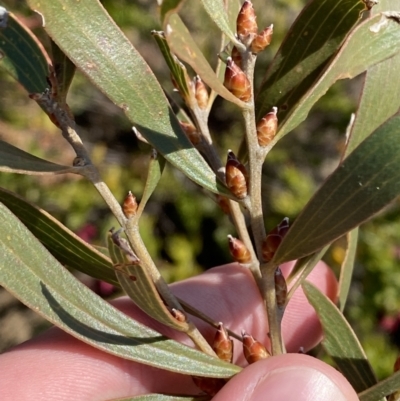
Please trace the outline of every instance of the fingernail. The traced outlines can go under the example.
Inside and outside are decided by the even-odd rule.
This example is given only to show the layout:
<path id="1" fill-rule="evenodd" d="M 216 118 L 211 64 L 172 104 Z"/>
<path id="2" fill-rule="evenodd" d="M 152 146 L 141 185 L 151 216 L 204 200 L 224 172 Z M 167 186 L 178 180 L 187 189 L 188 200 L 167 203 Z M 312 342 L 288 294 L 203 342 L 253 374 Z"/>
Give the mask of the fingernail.
<path id="1" fill-rule="evenodd" d="M 296 401 L 312 401 L 316 400 L 333 401 L 346 401 L 344 394 L 340 391 L 339 387 L 321 372 L 313 369 L 295 367 L 297 368 L 287 368 L 275 370 L 269 373 L 262 379 L 258 383 L 250 397 L 246 400 L 259 401 L 286 401 L 296 399 Z"/>

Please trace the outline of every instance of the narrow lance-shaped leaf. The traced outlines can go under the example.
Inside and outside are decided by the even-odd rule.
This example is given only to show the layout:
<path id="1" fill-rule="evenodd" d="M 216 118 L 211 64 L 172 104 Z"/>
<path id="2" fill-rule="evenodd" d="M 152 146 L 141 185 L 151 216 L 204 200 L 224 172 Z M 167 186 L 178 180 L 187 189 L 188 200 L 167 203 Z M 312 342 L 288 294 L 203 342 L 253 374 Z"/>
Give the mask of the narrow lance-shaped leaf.
<path id="1" fill-rule="evenodd" d="M 362 11 L 366 9 L 364 2 L 360 0 L 315 0 L 309 2 L 295 21 L 283 42 L 270 67 L 256 97 L 256 110 L 257 120 L 259 120 L 274 107 L 278 107 L 279 113 L 278 117 L 281 125 L 297 106 L 301 98 L 312 89 L 319 76 L 332 57 L 337 51 L 348 33 L 352 29 L 359 19 Z"/>
<path id="2" fill-rule="evenodd" d="M 39 242 L 5 206 L 0 203 L 0 217 L 2 224 L 0 235 L 0 284 L 26 305 L 65 331 L 96 348 L 120 357 L 157 367 L 186 374 L 215 377 L 229 377 L 239 372 L 240 368 L 222 361 L 166 338 L 158 333 L 136 322 L 100 298 L 74 277 L 53 258 Z"/>
<path id="3" fill-rule="evenodd" d="M 128 242 L 123 238 L 119 237 L 118 232 L 110 232 L 107 239 L 107 243 L 110 255 L 114 263 L 115 273 L 121 287 L 129 297 L 133 300 L 135 304 L 147 314 L 156 320 L 168 326 L 180 331 L 187 331 L 189 327 L 185 320 L 181 321 L 173 316 L 170 310 L 168 310 L 156 288 L 150 275 L 140 264 L 140 261 L 131 249 Z"/>
<path id="4" fill-rule="evenodd" d="M 43 46 L 28 28 L 20 23 L 14 15 L 8 12 L 5 8 L 0 6 L 0 16 L 2 23 L 0 27 L 0 66 L 4 68 L 30 93 L 34 93 L 43 92 L 48 86 L 46 78 L 49 74 L 48 66 L 49 64 L 49 58 Z"/>
<path id="5" fill-rule="evenodd" d="M 154 151 L 151 157 L 148 169 L 148 172 L 145 185 L 140 203 L 138 208 L 137 215 L 141 215 L 149 199 L 156 188 L 164 170 L 165 164 L 165 159 L 161 155 L 157 155 L 157 152 Z"/>
<path id="6" fill-rule="evenodd" d="M 398 78 L 398 72 L 400 68 L 400 52 L 392 57 L 368 69 L 365 75 L 362 93 L 345 152 L 345 157 L 349 154 L 371 133 L 386 120 L 394 115 L 400 109 L 400 81 Z M 384 11 L 400 11 L 400 0 L 380 0 L 379 3 L 370 11 L 374 14 Z"/>
<path id="7" fill-rule="evenodd" d="M 400 25 L 396 20 L 384 15 L 378 15 L 365 21 L 356 28 L 347 38 L 341 49 L 334 58 L 319 79 L 297 103 L 295 108 L 286 117 L 284 121 L 280 120 L 281 124 L 275 140 L 285 135 L 293 129 L 305 119 L 312 107 L 328 90 L 337 80 L 355 77 L 372 66 L 385 60 L 400 52 Z"/>
<path id="8" fill-rule="evenodd" d="M 223 0 L 201 0 L 204 8 L 207 12 L 212 20 L 216 23 L 219 28 L 235 45 L 242 47 L 242 43 L 239 41 L 235 35 L 235 30 L 233 30 L 229 20 Z"/>
<path id="9" fill-rule="evenodd" d="M 233 31 L 236 29 L 236 20 L 240 10 L 241 6 L 239 0 L 225 0 L 225 5 L 228 18 L 229 25 Z M 222 61 L 221 57 L 219 57 L 217 62 L 216 73 L 217 77 L 222 83 L 224 80 L 226 66 L 226 63 Z M 229 40 L 224 34 L 221 34 L 220 56 L 223 51 L 228 44 Z M 212 89 L 209 99 L 208 110 L 210 110 L 215 99 L 218 94 Z"/>
<path id="10" fill-rule="evenodd" d="M 395 199 L 400 193 L 400 116 L 395 116 L 379 128 L 356 148 L 324 183 L 295 220 L 276 252 L 273 261 L 276 265 L 305 256 L 320 249 L 359 225 L 371 217 Z"/>
<path id="11" fill-rule="evenodd" d="M 192 96 L 189 88 L 189 77 L 186 68 L 171 52 L 165 36 L 164 32 L 152 31 L 152 34 L 167 64 L 173 78 L 183 98 L 186 102 L 190 104 L 194 96 Z"/>
<path id="12" fill-rule="evenodd" d="M 380 399 L 391 394 L 400 389 L 400 370 L 389 377 L 381 381 L 375 385 L 362 392 L 358 394 L 360 401 L 375 401 Z"/>
<path id="13" fill-rule="evenodd" d="M 168 17 L 171 13 L 177 13 L 181 7 L 184 2 L 184 0 L 161 0 L 161 3 L 159 7 L 160 18 L 161 20 L 161 24 L 165 23 L 164 22 Z"/>
<path id="14" fill-rule="evenodd" d="M 124 110 L 127 116 L 140 132 L 168 161 L 186 174 L 190 179 L 213 192 L 229 193 L 217 180 L 215 174 L 186 137 L 170 107 L 161 88 L 152 72 L 141 56 L 113 22 L 99 1 L 51 0 L 36 1 L 28 0 L 29 5 L 42 14 L 46 22 L 45 28 L 52 38 L 83 73 L 95 84 L 116 104 Z"/>
<path id="15" fill-rule="evenodd" d="M 53 67 L 57 82 L 57 102 L 65 103 L 69 88 L 72 82 L 75 73 L 76 67 L 60 48 L 57 45 L 54 41 L 51 41 L 52 53 Z"/>
<path id="16" fill-rule="evenodd" d="M 347 244 L 345 257 L 343 262 L 341 266 L 339 282 L 338 294 L 339 304 L 340 310 L 343 311 L 345 306 L 348 295 L 350 288 L 351 281 L 354 268 L 358 237 L 358 228 L 357 228 L 347 233 L 346 238 L 346 244 Z"/>
<path id="17" fill-rule="evenodd" d="M 194 70 L 208 86 L 221 96 L 227 100 L 234 103 L 240 107 L 244 107 L 244 103 L 236 97 L 224 87 L 222 83 L 218 78 L 201 51 L 193 39 L 185 25 L 177 14 L 173 14 L 168 20 L 168 24 L 164 29 L 168 43 L 173 53 L 177 55 L 182 60 L 189 64 Z"/>
<path id="18" fill-rule="evenodd" d="M 0 140 L 0 171 L 4 172 L 37 175 L 49 175 L 69 173 L 74 173 L 79 174 L 79 170 L 75 167 L 70 167 L 56 164 L 46 160 L 39 158 L 20 149 L 6 142 Z"/>
<path id="19" fill-rule="evenodd" d="M 69 268 L 75 269 L 98 279 L 106 281 L 119 287 L 119 283 L 112 268 L 112 264 L 110 259 L 99 252 L 73 233 L 52 216 L 45 211 L 28 202 L 17 195 L 0 187 L 0 201 L 12 211 L 59 262 Z"/>
<path id="20" fill-rule="evenodd" d="M 304 282 L 302 286 L 308 300 L 316 311 L 322 325 L 324 336 L 322 343 L 327 352 L 333 359 L 339 369 L 357 392 L 364 390 L 373 385 L 377 382 L 375 375 L 355 334 L 344 317 L 333 303 L 313 285 L 308 282 Z"/>

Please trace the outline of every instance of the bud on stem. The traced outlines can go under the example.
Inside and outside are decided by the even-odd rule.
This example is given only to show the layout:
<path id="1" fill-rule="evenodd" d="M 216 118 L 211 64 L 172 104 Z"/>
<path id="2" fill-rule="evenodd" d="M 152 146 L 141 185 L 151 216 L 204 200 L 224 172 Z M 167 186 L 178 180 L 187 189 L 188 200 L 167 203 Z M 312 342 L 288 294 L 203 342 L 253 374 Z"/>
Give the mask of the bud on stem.
<path id="1" fill-rule="evenodd" d="M 248 178 L 246 169 L 243 164 L 240 163 L 233 152 L 229 149 L 227 158 L 225 178 L 227 186 L 236 197 L 240 199 L 244 199 L 247 195 L 247 189 L 248 187 L 247 182 Z"/>
<path id="2" fill-rule="evenodd" d="M 244 331 L 242 332 L 243 348 L 244 355 L 248 363 L 251 364 L 260 360 L 268 358 L 270 355 L 264 345 L 258 341 L 254 339 L 255 338 Z"/>
<path id="3" fill-rule="evenodd" d="M 275 287 L 276 297 L 277 307 L 281 309 L 285 307 L 287 296 L 287 286 L 286 281 L 281 270 L 278 266 L 274 273 Z"/>
<path id="4" fill-rule="evenodd" d="M 212 347 L 215 352 L 219 358 L 219 359 L 223 360 L 227 362 L 232 362 L 233 354 L 233 341 L 230 339 L 228 334 L 222 323 L 219 323 L 218 328 L 213 341 Z"/>
<path id="5" fill-rule="evenodd" d="M 237 262 L 242 264 L 246 264 L 250 263 L 251 259 L 251 255 L 249 251 L 242 241 L 229 235 L 228 234 L 229 245 L 229 249 L 232 256 Z"/>
<path id="6" fill-rule="evenodd" d="M 136 197 L 131 193 L 133 192 L 129 191 L 123 202 L 122 209 L 125 216 L 125 217 L 129 219 L 135 215 L 138 207 L 138 202 L 137 204 Z"/>
<path id="7" fill-rule="evenodd" d="M 245 74 L 234 62 L 231 57 L 227 57 L 227 66 L 225 71 L 225 75 L 224 84 L 227 89 L 238 98 L 244 102 L 248 102 L 251 98 L 251 85 L 249 80 Z"/>
<path id="8" fill-rule="evenodd" d="M 181 121 L 179 121 L 181 127 L 184 132 L 192 144 L 195 146 L 199 144 L 201 140 L 201 138 L 196 128 L 193 124 L 187 122 Z"/>
<path id="9" fill-rule="evenodd" d="M 206 109 L 208 104 L 208 98 L 209 100 L 208 92 L 205 85 L 199 76 L 197 75 L 195 78 L 195 97 L 197 101 L 197 103 L 200 109 Z"/>
<path id="10" fill-rule="evenodd" d="M 238 36 L 242 39 L 249 35 L 256 35 L 258 31 L 258 27 L 257 25 L 255 12 L 251 1 L 246 0 L 243 4 L 237 18 L 237 32 Z"/>
<path id="11" fill-rule="evenodd" d="M 271 112 L 267 113 L 260 121 L 257 125 L 256 130 L 257 128 L 257 135 L 258 143 L 261 147 L 265 147 L 272 141 L 276 134 L 278 126 L 277 112 L 277 108 L 273 107 Z"/>
<path id="12" fill-rule="evenodd" d="M 266 28 L 259 34 L 255 37 L 251 44 L 251 49 L 252 53 L 257 54 L 264 50 L 271 42 L 272 38 L 273 30 L 273 24 L 270 25 L 270 26 Z"/>
<path id="13" fill-rule="evenodd" d="M 269 232 L 263 242 L 262 247 L 262 255 L 265 262 L 269 262 L 273 257 L 283 238 L 289 228 L 289 220 L 286 216 L 279 224 L 279 225 Z"/>

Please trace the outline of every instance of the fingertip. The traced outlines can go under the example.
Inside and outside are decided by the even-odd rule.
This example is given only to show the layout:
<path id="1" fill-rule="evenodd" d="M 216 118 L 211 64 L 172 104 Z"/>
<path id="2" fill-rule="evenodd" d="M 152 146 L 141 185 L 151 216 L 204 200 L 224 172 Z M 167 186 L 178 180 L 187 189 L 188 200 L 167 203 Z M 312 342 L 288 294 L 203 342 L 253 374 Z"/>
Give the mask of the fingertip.
<path id="1" fill-rule="evenodd" d="M 317 400 L 332 401 L 358 401 L 357 394 L 346 379 L 332 367 L 316 359 L 306 355 L 294 354 L 287 354 L 266 359 L 251 365 L 229 381 L 213 399 L 213 401 L 231 401 L 232 399 L 246 401 L 279 401 L 293 399 L 297 401 L 313 401 Z"/>

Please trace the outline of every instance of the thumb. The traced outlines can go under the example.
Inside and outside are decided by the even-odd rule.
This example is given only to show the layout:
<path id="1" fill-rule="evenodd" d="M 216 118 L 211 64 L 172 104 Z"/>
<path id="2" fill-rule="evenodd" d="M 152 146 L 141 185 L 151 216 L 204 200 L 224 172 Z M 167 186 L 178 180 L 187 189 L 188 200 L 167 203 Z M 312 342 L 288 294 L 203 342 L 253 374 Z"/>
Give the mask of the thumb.
<path id="1" fill-rule="evenodd" d="M 231 401 L 235 400 L 248 401 L 278 401 L 296 399 L 296 401 L 359 401 L 357 395 L 347 380 L 335 369 L 319 360 L 306 355 L 296 354 L 286 354 L 263 360 L 253 364 L 231 379 L 213 399 L 213 401 Z"/>

